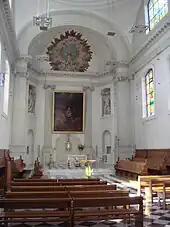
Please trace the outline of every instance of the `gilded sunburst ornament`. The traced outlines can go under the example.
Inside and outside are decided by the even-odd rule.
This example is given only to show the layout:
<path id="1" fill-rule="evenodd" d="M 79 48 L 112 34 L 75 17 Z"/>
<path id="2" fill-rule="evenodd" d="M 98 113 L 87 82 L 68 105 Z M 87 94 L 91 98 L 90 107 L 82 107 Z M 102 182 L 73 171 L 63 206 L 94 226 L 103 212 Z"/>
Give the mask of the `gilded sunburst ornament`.
<path id="1" fill-rule="evenodd" d="M 93 52 L 92 53 L 91 48 L 86 39 L 82 38 L 82 34 L 79 33 L 73 30 L 69 31 L 67 31 L 63 34 L 60 35 L 60 38 L 55 38 L 51 43 L 47 49 L 47 54 L 49 55 L 49 59 L 51 67 L 52 70 L 63 71 L 64 71 L 84 72 L 88 69 L 90 61 L 91 61 Z"/>

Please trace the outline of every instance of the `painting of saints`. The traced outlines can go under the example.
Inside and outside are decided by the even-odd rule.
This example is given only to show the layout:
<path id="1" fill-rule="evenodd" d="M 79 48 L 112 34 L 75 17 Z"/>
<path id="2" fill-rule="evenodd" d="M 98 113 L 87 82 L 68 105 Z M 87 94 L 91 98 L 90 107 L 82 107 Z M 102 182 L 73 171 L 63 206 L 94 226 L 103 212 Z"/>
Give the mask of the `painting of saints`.
<path id="1" fill-rule="evenodd" d="M 55 91 L 53 95 L 53 132 L 55 133 L 59 133 L 64 132 L 64 133 L 68 132 L 77 133 L 83 133 L 84 129 L 84 104 L 85 94 L 82 92 L 61 92 Z"/>

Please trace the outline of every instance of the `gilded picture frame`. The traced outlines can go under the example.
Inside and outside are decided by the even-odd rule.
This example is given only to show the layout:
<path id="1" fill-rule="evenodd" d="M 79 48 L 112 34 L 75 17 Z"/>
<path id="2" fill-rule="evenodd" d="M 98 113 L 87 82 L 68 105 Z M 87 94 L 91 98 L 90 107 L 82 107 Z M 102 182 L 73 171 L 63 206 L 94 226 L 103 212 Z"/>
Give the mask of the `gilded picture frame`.
<path id="1" fill-rule="evenodd" d="M 81 91 L 54 91 L 53 94 L 53 102 L 52 107 L 53 105 L 52 114 L 52 132 L 60 134 L 61 133 L 84 133 L 85 103 L 85 93 Z"/>

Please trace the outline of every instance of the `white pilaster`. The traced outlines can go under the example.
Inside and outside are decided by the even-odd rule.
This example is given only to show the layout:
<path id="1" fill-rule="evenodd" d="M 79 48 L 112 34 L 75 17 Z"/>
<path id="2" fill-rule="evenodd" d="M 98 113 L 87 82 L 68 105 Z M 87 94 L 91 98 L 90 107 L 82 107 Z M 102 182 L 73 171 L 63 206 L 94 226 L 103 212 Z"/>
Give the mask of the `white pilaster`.
<path id="1" fill-rule="evenodd" d="M 44 127 L 44 141 L 43 152 L 43 156 L 44 164 L 49 161 L 50 156 L 50 152 L 52 152 L 52 94 L 53 94 L 51 90 L 46 89 L 45 92 L 45 108 Z"/>
<path id="2" fill-rule="evenodd" d="M 35 155 L 36 159 L 38 157 L 41 163 L 43 163 L 43 156 L 44 138 L 45 138 L 44 133 L 45 127 L 44 129 L 44 124 L 45 120 L 47 120 L 45 116 L 45 89 L 44 89 L 42 84 L 37 84 L 36 91 L 36 104 L 35 108 L 36 118 L 36 138 L 35 151 Z"/>
<path id="3" fill-rule="evenodd" d="M 25 60 L 21 60 L 17 62 L 17 70 L 16 74 L 14 78 L 14 94 L 12 124 L 12 130 L 11 143 L 10 148 L 13 154 L 13 156 L 18 156 L 22 155 L 24 158 L 26 155 L 26 137 L 27 117 L 27 63 Z"/>
<path id="4" fill-rule="evenodd" d="M 116 75 L 116 80 L 115 84 L 116 88 L 116 114 L 117 134 L 115 138 L 116 152 L 116 160 L 119 156 L 120 159 L 128 158 L 126 157 L 131 157 L 133 151 L 132 140 L 132 131 L 131 116 L 131 112 L 130 91 L 130 82 L 128 76 L 128 69 L 126 68 L 117 68 Z"/>
<path id="5" fill-rule="evenodd" d="M 92 141 L 92 90 L 89 86 L 88 88 L 85 88 L 86 99 L 85 102 L 86 106 L 85 104 L 85 121 L 84 138 L 84 142 L 85 148 L 84 152 L 92 158 L 93 154 Z"/>

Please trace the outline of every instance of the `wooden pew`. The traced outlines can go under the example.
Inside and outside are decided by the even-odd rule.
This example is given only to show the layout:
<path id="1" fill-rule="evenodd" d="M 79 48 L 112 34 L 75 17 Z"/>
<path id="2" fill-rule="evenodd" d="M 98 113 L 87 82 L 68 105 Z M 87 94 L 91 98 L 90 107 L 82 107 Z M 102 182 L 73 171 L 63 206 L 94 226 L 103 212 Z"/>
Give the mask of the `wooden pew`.
<path id="1" fill-rule="evenodd" d="M 100 185 L 107 184 L 107 182 L 105 181 L 76 181 L 60 182 L 54 181 L 50 182 L 50 181 L 45 182 L 41 181 L 42 182 L 12 182 L 12 186 L 29 186 L 27 187 L 36 186 L 57 186 L 64 185 L 62 186 L 78 185 L 95 185 L 99 184 Z"/>
<path id="2" fill-rule="evenodd" d="M 145 162 L 145 160 L 147 157 L 147 151 L 144 149 L 136 149 L 135 156 L 134 154 L 133 160 L 136 161 Z"/>
<path id="3" fill-rule="evenodd" d="M 74 185 L 107 185 L 107 181 L 69 181 L 71 182 L 67 181 L 69 182 L 60 182 L 61 185 L 69 186 Z"/>
<path id="4" fill-rule="evenodd" d="M 168 171 L 167 167 L 169 166 L 170 168 L 170 149 L 137 149 L 134 157 L 133 158 L 134 161 L 142 161 L 143 159 L 143 163 L 146 159 L 147 165 L 148 173 L 151 173 L 153 176 L 153 173 L 162 174 L 167 174 L 168 172 Z"/>
<path id="5" fill-rule="evenodd" d="M 44 181 L 36 182 L 37 181 L 31 182 L 17 182 L 19 181 L 15 182 L 15 181 L 10 185 L 15 186 L 26 186 L 30 187 L 35 186 L 59 186 L 62 185 L 58 182 L 56 181 L 52 181 L 50 182 L 51 181 L 46 181 L 42 182 Z"/>
<path id="6" fill-rule="evenodd" d="M 31 187 L 25 186 L 12 186 L 11 189 L 12 192 L 25 192 L 38 191 L 36 192 L 43 191 L 65 191 L 63 190 L 71 191 L 94 190 L 116 190 L 116 185 L 73 185 L 71 186 L 29 186 Z"/>
<path id="7" fill-rule="evenodd" d="M 11 191 L 14 192 L 26 192 L 31 191 L 29 192 L 34 191 L 38 191 L 36 192 L 43 191 L 63 191 L 65 190 L 65 186 L 29 186 L 31 187 L 25 186 L 11 186 Z"/>
<path id="8" fill-rule="evenodd" d="M 104 198 L 99 197 L 95 198 L 87 197 L 85 198 L 74 198 L 73 201 L 73 221 L 72 226 L 75 226 L 76 222 L 82 221 L 87 221 L 92 220 L 90 221 L 98 220 L 119 219 L 129 219 L 131 214 L 136 219 L 135 222 L 135 226 L 138 227 L 143 227 L 143 198 L 141 197 L 124 197 L 122 200 L 122 197 L 102 197 Z M 139 210 L 129 207 L 129 209 L 125 209 L 124 207 L 128 205 L 128 206 L 133 205 L 139 205 Z M 117 209 L 116 206 L 121 206 L 122 208 Z M 89 209 L 84 209 L 82 208 L 87 208 Z M 80 210 L 80 208 L 83 209 L 83 210 Z"/>
<path id="9" fill-rule="evenodd" d="M 13 181 L 16 182 L 50 182 L 48 181 L 53 182 L 55 181 L 60 182 L 71 182 L 86 181 L 100 181 L 100 178 L 89 178 L 91 179 L 86 178 L 82 178 L 68 179 L 56 179 L 58 178 L 54 179 L 44 179 L 42 178 L 38 179 L 34 178 L 24 179 L 20 179 L 16 178 L 15 180 L 15 177 Z"/>
<path id="10" fill-rule="evenodd" d="M 152 186 L 159 185 L 161 181 L 163 182 L 169 180 L 170 180 L 170 175 L 150 175 L 146 176 L 138 176 L 138 187 L 137 192 L 138 190 L 138 195 L 141 195 L 141 189 L 147 187 L 149 187 L 149 191 L 151 192 L 149 192 L 152 198 L 152 202 L 153 201 L 152 192 Z M 157 183 L 156 181 L 152 182 L 154 181 L 152 180 L 157 180 Z"/>
<path id="11" fill-rule="evenodd" d="M 129 160 L 119 160 L 115 166 L 117 176 L 119 173 L 123 176 L 127 175 L 127 174 L 132 176 L 145 175 L 147 174 L 146 162 L 133 161 Z"/>
<path id="12" fill-rule="evenodd" d="M 129 191 L 127 190 L 103 190 L 85 191 L 69 191 L 65 190 L 65 191 L 44 191 L 36 192 L 38 191 L 30 192 L 7 192 L 5 195 L 6 198 L 35 198 L 39 197 L 44 198 L 57 198 L 76 197 L 82 197 L 86 196 L 88 197 L 92 197 L 96 196 L 97 197 L 101 196 L 105 197 L 114 196 L 127 196 L 129 195 Z"/>
<path id="13" fill-rule="evenodd" d="M 95 191 L 69 191 L 69 195 L 74 199 L 75 198 L 84 198 L 88 197 L 86 198 L 102 197 L 128 197 L 129 195 L 129 191 L 127 190 L 97 190 Z"/>
<path id="14" fill-rule="evenodd" d="M 5 195 L 6 198 L 39 198 L 37 197 L 42 198 L 65 198 L 69 197 L 69 192 L 65 190 L 63 191 L 35 191 L 19 192 L 7 192 Z"/>
<path id="15" fill-rule="evenodd" d="M 67 191 L 90 191 L 105 190 L 116 190 L 116 185 L 78 185 L 74 186 L 67 186 L 65 187 Z"/>
<path id="16" fill-rule="evenodd" d="M 6 226 L 10 223 L 22 223 L 49 222 L 64 222 L 62 221 L 69 223 L 69 226 L 71 226 L 71 220 L 72 216 L 71 211 L 71 200 L 68 198 L 26 198 L 22 199 L 16 198 L 17 199 L 10 198 L 6 198 L 8 199 L 0 199 L 0 208 L 4 208 L 4 212 L 2 214 L 0 221 L 1 224 L 5 222 Z M 46 209 L 52 208 L 56 210 L 51 210 L 49 211 L 43 209 Z M 38 210 L 40 211 L 34 210 L 36 209 L 42 209 L 42 211 Z M 32 209 L 29 211 L 25 209 L 27 209 Z M 16 211 L 11 211 L 11 210 L 15 210 Z"/>
<path id="17" fill-rule="evenodd" d="M 160 192 L 163 196 L 163 208 L 166 209 L 167 207 L 166 203 L 166 199 L 169 198 L 170 194 L 170 178 L 168 179 L 158 178 L 160 179 L 152 179 L 150 182 L 150 188 L 152 197 L 153 199 L 153 193 L 157 193 L 155 194 L 159 195 L 159 205 L 160 203 Z"/>
<path id="18" fill-rule="evenodd" d="M 12 179 L 12 174 L 11 159 L 9 154 L 9 150 L 0 150 L 1 164 L 2 169 L 3 167 L 3 174 L 0 178 L 0 191 L 2 194 L 9 188 L 10 188 L 11 183 Z"/>

